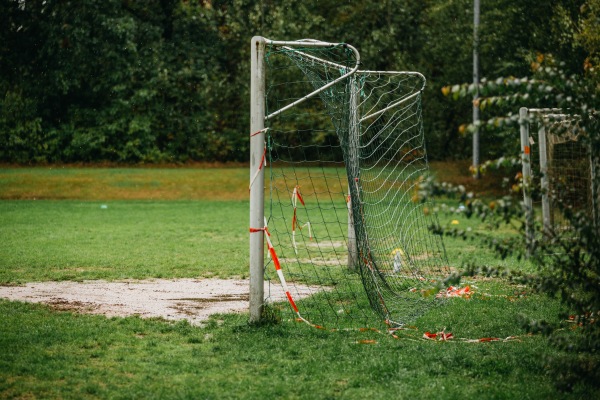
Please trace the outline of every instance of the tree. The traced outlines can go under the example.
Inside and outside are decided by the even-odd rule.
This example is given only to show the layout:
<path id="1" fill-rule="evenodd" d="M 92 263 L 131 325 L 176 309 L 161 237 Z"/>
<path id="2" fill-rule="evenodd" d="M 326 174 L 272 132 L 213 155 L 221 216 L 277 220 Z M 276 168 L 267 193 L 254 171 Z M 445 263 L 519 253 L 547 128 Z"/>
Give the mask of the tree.
<path id="1" fill-rule="evenodd" d="M 562 315 L 563 320 L 570 320 L 576 331 L 565 331 L 562 325 L 550 324 L 544 321 L 527 321 L 531 330 L 544 333 L 560 351 L 545 360 L 561 389 L 569 390 L 579 383 L 600 385 L 600 227 L 597 220 L 583 210 L 578 210 L 557 190 L 547 193 L 567 220 L 569 229 L 537 226 L 534 244 L 528 255 L 538 268 L 536 274 L 526 275 L 516 272 L 508 272 L 512 279 L 525 283 L 537 291 L 559 298 L 569 310 L 568 314 Z M 571 26 L 571 46 L 576 55 L 585 52 L 578 69 L 572 63 L 559 61 L 558 57 L 540 54 L 531 59 L 531 76 L 523 78 L 503 77 L 483 82 L 480 89 L 482 95 L 481 106 L 494 112 L 486 124 L 488 134 L 502 132 L 515 131 L 516 113 L 511 112 L 523 104 L 533 104 L 537 107 L 559 108 L 575 116 L 572 128 L 581 133 L 580 139 L 589 146 L 593 164 L 600 167 L 600 80 L 598 36 L 597 24 L 600 8 L 599 0 L 589 0 L 580 9 L 582 13 L 571 17 L 560 5 L 556 14 L 562 20 L 561 24 Z M 492 226 L 524 219 L 526 211 L 518 198 L 520 194 L 514 192 L 504 198 L 486 203 L 474 198 L 467 201 L 467 216 L 478 216 L 484 219 L 497 221 Z M 477 236 L 498 251 L 502 258 L 512 254 L 523 255 L 526 232 L 521 224 L 522 237 L 502 242 L 483 236 Z M 458 98 L 469 97 L 473 87 L 469 83 L 445 88 L 444 93 Z M 501 272 L 479 266 L 474 262 L 461 275 L 483 274 L 495 275 Z M 437 192 L 451 192 L 455 189 L 429 182 L 421 188 L 425 195 Z M 439 234 L 459 234 L 466 237 L 467 233 L 432 227 Z M 541 187 L 522 181 L 526 189 L 539 194 L 543 191 Z M 592 186 L 600 188 L 600 174 L 592 174 Z"/>
<path id="2" fill-rule="evenodd" d="M 472 0 L 401 0 L 337 2 L 330 0 L 259 0 L 152 0 L 141 2 L 126 0 L 5 0 L 0 3 L 0 160 L 18 162 L 67 162 L 80 161 L 165 162 L 247 160 L 249 40 L 254 35 L 291 40 L 309 37 L 350 43 L 360 48 L 366 68 L 421 71 L 429 79 L 424 98 L 424 117 L 430 158 L 462 158 L 470 154 L 470 142 L 457 129 L 468 116 L 471 108 L 466 98 L 449 105 L 441 94 L 441 87 L 469 80 L 471 68 Z M 547 54 L 551 49 L 557 58 L 568 60 L 567 71 L 579 69 L 586 55 L 579 44 L 575 49 L 571 38 L 580 34 L 575 24 L 580 15 L 588 21 L 592 33 L 598 13 L 591 2 L 580 0 L 556 0 L 532 3 L 526 0 L 488 0 L 481 12 L 481 71 L 486 76 L 522 76 L 528 71 L 525 61 L 533 51 Z M 505 145 L 484 137 L 483 148 L 499 154 Z M 588 33 L 579 39 L 580 44 L 595 41 Z M 584 2 L 588 11 L 579 11 Z"/>

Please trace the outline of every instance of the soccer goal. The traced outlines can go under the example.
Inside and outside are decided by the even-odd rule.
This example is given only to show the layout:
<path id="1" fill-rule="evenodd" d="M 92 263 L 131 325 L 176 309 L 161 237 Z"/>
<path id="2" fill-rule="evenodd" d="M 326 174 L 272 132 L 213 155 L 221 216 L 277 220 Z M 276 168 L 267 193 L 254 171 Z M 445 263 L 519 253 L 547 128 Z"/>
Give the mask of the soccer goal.
<path id="1" fill-rule="evenodd" d="M 436 302 L 435 296 L 423 296 L 423 291 L 448 272 L 447 261 L 441 237 L 432 234 L 429 228 L 436 223 L 431 204 L 419 201 L 419 182 L 428 172 L 420 101 L 426 78 L 417 72 L 371 71 L 363 69 L 359 51 L 349 44 L 324 42 L 312 40 L 278 41 L 255 37 L 251 43 L 250 205 L 250 320 L 259 322 L 265 302 L 272 301 L 274 286 L 263 282 L 278 282 L 289 301 L 289 309 L 299 318 L 311 323 L 329 326 L 356 325 L 357 321 L 368 324 L 377 319 L 396 325 L 404 323 Z"/>
<path id="2" fill-rule="evenodd" d="M 548 232 L 569 230 L 570 226 L 562 210 L 569 209 L 575 212 L 583 212 L 595 221 L 597 217 L 597 191 L 593 184 L 596 171 L 591 157 L 589 144 L 586 139 L 584 131 L 579 128 L 577 116 L 566 113 L 559 109 L 543 109 L 522 107 L 519 116 L 522 155 L 523 159 L 524 200 L 528 216 L 528 241 L 533 240 L 534 211 L 536 206 L 541 207 L 543 228 Z M 539 182 L 540 193 L 536 195 L 536 181 Z M 537 130 L 537 134 L 532 134 L 532 128 Z"/>

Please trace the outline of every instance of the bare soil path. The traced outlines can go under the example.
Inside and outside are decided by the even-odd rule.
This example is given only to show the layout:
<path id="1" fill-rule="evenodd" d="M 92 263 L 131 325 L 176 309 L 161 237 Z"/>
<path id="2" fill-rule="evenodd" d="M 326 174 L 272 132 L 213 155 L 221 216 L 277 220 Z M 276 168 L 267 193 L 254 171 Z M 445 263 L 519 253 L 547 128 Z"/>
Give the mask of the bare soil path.
<path id="1" fill-rule="evenodd" d="M 158 279 L 154 280 L 120 281 L 115 282 L 95 281 L 73 282 L 69 281 L 28 283 L 23 286 L 0 286 L 0 297 L 15 301 L 23 301 L 47 304 L 58 310 L 62 310 L 104 315 L 108 317 L 137 315 L 143 318 L 159 317 L 168 320 L 188 320 L 191 324 L 200 325 L 213 314 L 243 312 L 248 310 L 249 292 L 249 280 L 221 279 L 181 279 L 173 280 Z M 265 293 L 270 295 L 270 301 L 285 301 L 286 297 L 280 285 L 265 282 Z M 315 287 L 296 285 L 297 292 L 296 299 L 305 297 L 319 290 Z"/>

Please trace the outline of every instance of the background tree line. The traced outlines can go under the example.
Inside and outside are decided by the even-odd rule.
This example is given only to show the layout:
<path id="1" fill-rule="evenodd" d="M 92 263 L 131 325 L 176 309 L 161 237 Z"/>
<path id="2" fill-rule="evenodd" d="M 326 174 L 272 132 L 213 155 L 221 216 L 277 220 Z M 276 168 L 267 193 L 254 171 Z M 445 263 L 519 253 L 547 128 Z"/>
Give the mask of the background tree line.
<path id="1" fill-rule="evenodd" d="M 418 70 L 429 79 L 423 107 L 430 158 L 439 159 L 469 157 L 471 136 L 460 133 L 459 126 L 471 118 L 470 98 L 462 97 L 453 103 L 443 96 L 442 87 L 471 80 L 472 66 L 473 0 L 368 0 L 341 2 L 332 0 L 146 0 L 0 0 L 0 161 L 22 163 L 119 161 L 124 162 L 247 161 L 248 155 L 249 41 L 254 34 L 288 41 L 309 37 L 329 41 L 348 42 L 358 47 L 368 69 Z M 530 73 L 534 55 L 551 53 L 565 63 L 564 69 L 571 74 L 583 74 L 587 55 L 581 40 L 575 40 L 578 24 L 597 0 L 483 0 L 480 33 L 481 74 L 485 76 L 523 76 Z M 482 135 L 483 158 L 518 149 L 518 134 L 500 141 L 493 135 Z M 588 40 L 599 40 L 593 33 Z"/>

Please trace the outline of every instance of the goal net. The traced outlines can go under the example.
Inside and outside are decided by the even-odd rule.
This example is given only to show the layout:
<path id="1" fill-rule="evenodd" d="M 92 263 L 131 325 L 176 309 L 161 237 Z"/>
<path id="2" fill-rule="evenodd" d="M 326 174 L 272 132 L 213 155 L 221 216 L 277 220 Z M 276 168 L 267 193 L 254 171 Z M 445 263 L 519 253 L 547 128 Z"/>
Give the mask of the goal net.
<path id="1" fill-rule="evenodd" d="M 432 287 L 431 283 L 447 274 L 447 262 L 441 237 L 432 234 L 429 228 L 436 222 L 431 204 L 418 201 L 419 182 L 428 172 L 421 112 L 421 94 L 426 81 L 420 73 L 360 70 L 359 52 L 351 46 L 313 41 L 280 42 L 263 39 L 264 107 L 264 126 L 257 124 L 250 129 L 259 151 L 261 162 L 251 166 L 251 192 L 256 189 L 259 172 L 266 163 L 264 220 L 269 234 L 263 272 L 266 280 L 277 282 L 283 277 L 292 310 L 311 323 L 329 326 L 353 325 L 372 322 L 376 318 L 394 325 L 403 324 L 436 302 L 435 295 L 425 296 L 423 291 Z M 274 287 L 268 286 L 265 295 L 267 302 Z"/>
<path id="2" fill-rule="evenodd" d="M 555 232 L 570 231 L 570 224 L 564 213 L 567 210 L 574 213 L 581 212 L 591 218 L 596 218 L 595 192 L 593 182 L 594 171 L 589 144 L 583 131 L 578 126 L 576 116 L 565 113 L 558 109 L 534 109 L 521 108 L 520 116 L 522 152 L 525 158 L 523 165 L 523 176 L 531 183 L 523 187 L 535 188 L 537 181 L 540 188 L 538 196 L 530 190 L 524 190 L 525 203 L 533 213 L 536 207 L 541 209 L 541 221 L 544 228 Z M 531 220 L 529 229 L 533 230 L 533 220 Z"/>

